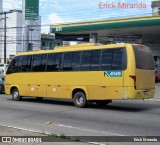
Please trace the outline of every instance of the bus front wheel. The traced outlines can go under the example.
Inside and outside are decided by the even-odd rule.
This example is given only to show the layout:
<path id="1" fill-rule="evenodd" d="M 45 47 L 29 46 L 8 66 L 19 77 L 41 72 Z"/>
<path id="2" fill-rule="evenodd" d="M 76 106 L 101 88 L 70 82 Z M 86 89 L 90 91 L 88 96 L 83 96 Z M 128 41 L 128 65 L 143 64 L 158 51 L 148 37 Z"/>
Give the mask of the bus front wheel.
<path id="1" fill-rule="evenodd" d="M 19 92 L 17 88 L 14 88 L 12 92 L 12 96 L 13 100 L 17 101 L 21 101 L 22 99 L 22 98 L 19 94 Z"/>
<path id="2" fill-rule="evenodd" d="M 74 100 L 74 105 L 77 107 L 82 108 L 86 107 L 87 103 L 86 96 L 83 92 L 76 92 L 74 95 L 73 102 Z"/>

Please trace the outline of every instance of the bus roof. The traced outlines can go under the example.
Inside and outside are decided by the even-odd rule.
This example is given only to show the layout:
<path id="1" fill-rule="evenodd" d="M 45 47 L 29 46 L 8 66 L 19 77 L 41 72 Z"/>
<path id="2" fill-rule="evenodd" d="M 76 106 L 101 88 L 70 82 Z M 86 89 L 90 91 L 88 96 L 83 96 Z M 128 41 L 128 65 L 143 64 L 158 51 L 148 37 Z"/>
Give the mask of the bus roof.
<path id="1" fill-rule="evenodd" d="M 100 45 L 92 43 L 88 43 L 86 44 L 79 44 L 68 46 L 64 46 L 56 47 L 55 49 L 51 50 L 38 50 L 30 52 L 26 52 L 17 54 L 17 56 L 23 55 L 27 55 L 40 54 L 59 52 L 76 51 L 85 50 L 100 49 L 113 48 L 117 48 L 126 47 L 126 45 L 134 45 L 132 44 L 124 43 L 114 44 Z"/>

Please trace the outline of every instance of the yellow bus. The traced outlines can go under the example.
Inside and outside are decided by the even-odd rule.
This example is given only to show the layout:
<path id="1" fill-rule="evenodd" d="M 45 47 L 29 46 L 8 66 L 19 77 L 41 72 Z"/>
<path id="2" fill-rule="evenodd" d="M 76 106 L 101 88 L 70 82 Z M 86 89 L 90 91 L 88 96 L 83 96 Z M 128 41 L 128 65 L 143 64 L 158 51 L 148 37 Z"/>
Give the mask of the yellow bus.
<path id="1" fill-rule="evenodd" d="M 99 105 L 105 105 L 109 103 L 113 100 L 130 99 L 146 99 L 154 97 L 155 89 L 155 80 L 154 59 L 151 50 L 147 47 L 143 45 L 133 44 L 121 44 L 97 45 L 90 43 L 92 44 L 79 44 L 71 46 L 59 47 L 53 50 L 48 50 L 29 52 L 18 54 L 11 62 L 7 70 L 5 78 L 5 90 L 6 94 L 12 94 L 13 99 L 17 101 L 21 100 L 23 97 L 28 96 L 35 97 L 40 99 L 44 97 L 53 98 L 72 99 L 76 107 L 85 107 L 88 102 L 95 102 Z"/>

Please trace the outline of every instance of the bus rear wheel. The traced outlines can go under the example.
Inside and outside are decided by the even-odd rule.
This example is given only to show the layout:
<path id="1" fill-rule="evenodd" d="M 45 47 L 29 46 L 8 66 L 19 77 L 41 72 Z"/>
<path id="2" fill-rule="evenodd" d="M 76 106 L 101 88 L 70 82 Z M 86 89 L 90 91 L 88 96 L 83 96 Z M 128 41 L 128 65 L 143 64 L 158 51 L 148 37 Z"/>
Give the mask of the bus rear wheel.
<path id="1" fill-rule="evenodd" d="M 73 99 L 74 103 L 75 106 L 81 108 L 83 108 L 87 106 L 87 104 L 86 95 L 82 92 L 76 92 L 74 95 Z"/>
<path id="2" fill-rule="evenodd" d="M 17 101 L 21 101 L 22 99 L 22 98 L 19 94 L 19 92 L 17 88 L 14 88 L 12 92 L 12 96 L 13 100 Z"/>

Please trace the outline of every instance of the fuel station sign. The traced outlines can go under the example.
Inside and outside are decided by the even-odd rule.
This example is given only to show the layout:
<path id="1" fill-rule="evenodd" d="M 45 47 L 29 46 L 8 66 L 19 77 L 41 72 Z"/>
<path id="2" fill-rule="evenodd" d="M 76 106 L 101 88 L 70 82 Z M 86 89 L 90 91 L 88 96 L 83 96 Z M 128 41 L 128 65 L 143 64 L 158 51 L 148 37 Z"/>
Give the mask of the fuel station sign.
<path id="1" fill-rule="evenodd" d="M 38 20 L 39 14 L 39 0 L 25 0 L 25 20 Z"/>

